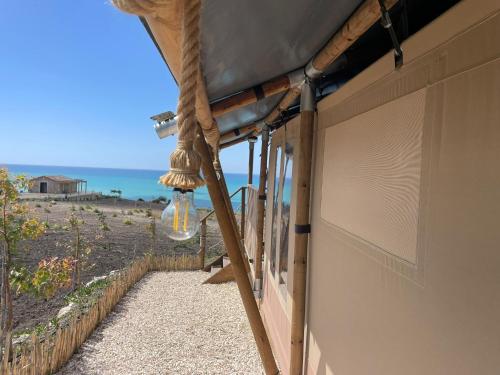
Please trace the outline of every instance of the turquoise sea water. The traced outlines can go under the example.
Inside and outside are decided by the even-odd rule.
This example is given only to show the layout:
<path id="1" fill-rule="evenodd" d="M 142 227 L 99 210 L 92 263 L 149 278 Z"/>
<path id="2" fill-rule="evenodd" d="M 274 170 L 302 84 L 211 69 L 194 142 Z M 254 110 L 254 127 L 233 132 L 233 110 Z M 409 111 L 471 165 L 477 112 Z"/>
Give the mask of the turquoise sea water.
<path id="1" fill-rule="evenodd" d="M 98 168 L 76 167 L 46 166 L 0 164 L 0 167 L 7 167 L 10 173 L 15 175 L 22 174 L 32 177 L 44 175 L 63 175 L 72 178 L 78 178 L 87 180 L 88 184 L 88 191 L 100 192 L 104 194 L 110 194 L 110 190 L 114 189 L 118 189 L 122 191 L 122 197 L 135 200 L 141 198 L 145 200 L 149 200 L 164 196 L 168 198 L 171 196 L 171 190 L 157 183 L 159 178 L 166 171 L 123 169 Z M 247 183 L 247 174 L 225 174 L 227 186 L 230 193 L 236 190 L 241 186 Z M 195 204 L 199 207 L 211 208 L 211 204 L 206 186 L 195 190 Z M 232 200 L 234 204 L 240 203 L 240 195 L 238 194 Z M 257 177 L 253 177 L 255 182 Z"/>

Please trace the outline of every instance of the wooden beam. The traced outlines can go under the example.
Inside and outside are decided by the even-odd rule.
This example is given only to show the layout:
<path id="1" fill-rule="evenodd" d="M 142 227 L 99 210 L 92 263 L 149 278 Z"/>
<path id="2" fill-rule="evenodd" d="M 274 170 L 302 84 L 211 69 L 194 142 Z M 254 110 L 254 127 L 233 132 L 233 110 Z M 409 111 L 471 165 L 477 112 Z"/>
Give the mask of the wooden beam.
<path id="1" fill-rule="evenodd" d="M 231 263 L 230 263 L 219 270 L 202 283 L 205 284 L 218 284 L 225 283 L 231 281 L 235 281 Z"/>
<path id="2" fill-rule="evenodd" d="M 262 274 L 262 260 L 264 249 L 264 230 L 265 208 L 266 185 L 267 175 L 268 144 L 269 142 L 269 128 L 265 126 L 262 133 L 261 157 L 260 162 L 260 169 L 258 197 L 257 226 L 256 230 L 257 240 L 257 245 L 255 259 L 255 278 L 259 288 L 261 287 L 263 275 Z"/>
<path id="3" fill-rule="evenodd" d="M 223 266 L 223 258 L 228 255 L 225 253 L 219 256 L 208 264 L 206 264 L 202 270 L 206 272 L 210 272 L 212 267 L 215 266 Z"/>
<path id="4" fill-rule="evenodd" d="M 302 90 L 299 136 L 299 151 L 297 159 L 298 167 L 298 174 L 295 183 L 296 195 L 294 248 L 293 269 L 292 305 L 291 336 L 290 375 L 302 375 L 305 314 L 305 305 L 307 274 L 307 262 L 309 231 L 307 229 L 310 224 L 310 214 L 309 210 L 310 204 L 311 179 L 314 120 L 314 92 L 309 83 L 305 83 Z"/>
<path id="5" fill-rule="evenodd" d="M 232 266 L 234 275 L 242 300 L 256 343 L 266 374 L 270 375 L 274 375 L 279 373 L 272 351 L 269 339 L 262 320 L 244 264 L 242 253 L 242 243 L 238 233 L 233 224 L 235 220 L 232 208 L 227 206 L 227 199 L 224 195 L 228 193 L 221 188 L 218 177 L 212 162 L 213 159 L 209 147 L 204 138 L 198 130 L 195 146 L 202 159 L 202 169 L 219 224 L 222 235 Z"/>
<path id="6" fill-rule="evenodd" d="M 242 91 L 236 94 L 210 104 L 213 117 L 218 117 L 224 114 L 253 103 L 264 98 L 286 91 L 290 88 L 290 79 L 288 75 L 283 75 L 264 83 Z"/>

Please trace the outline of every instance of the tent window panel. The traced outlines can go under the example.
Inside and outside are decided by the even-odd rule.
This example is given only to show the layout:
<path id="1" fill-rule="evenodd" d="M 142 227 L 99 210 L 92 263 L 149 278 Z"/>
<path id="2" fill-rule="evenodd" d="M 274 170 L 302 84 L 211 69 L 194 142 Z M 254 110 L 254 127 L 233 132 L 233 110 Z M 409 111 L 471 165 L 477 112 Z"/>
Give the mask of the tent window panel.
<path id="1" fill-rule="evenodd" d="M 280 188 L 282 197 L 281 204 L 280 246 L 279 261 L 279 284 L 288 284 L 288 264 L 289 242 L 290 211 L 292 194 L 292 182 L 293 160 L 293 145 L 286 143 L 285 148 L 283 175 Z"/>
<path id="2" fill-rule="evenodd" d="M 281 173 L 281 161 L 282 157 L 281 146 L 276 147 L 275 170 L 273 184 L 273 206 L 271 232 L 270 264 L 270 270 L 274 276 L 276 272 L 276 256 L 277 236 L 277 232 L 279 229 L 279 211 L 278 213 L 279 180 Z"/>

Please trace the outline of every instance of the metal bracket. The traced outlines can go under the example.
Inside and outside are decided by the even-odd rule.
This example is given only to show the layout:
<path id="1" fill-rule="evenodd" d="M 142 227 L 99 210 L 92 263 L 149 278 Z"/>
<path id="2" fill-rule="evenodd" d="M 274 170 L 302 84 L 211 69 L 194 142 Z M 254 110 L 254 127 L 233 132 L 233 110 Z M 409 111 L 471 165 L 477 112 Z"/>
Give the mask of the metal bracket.
<path id="1" fill-rule="evenodd" d="M 386 29 L 387 29 L 393 44 L 394 52 L 395 64 L 395 68 L 398 69 L 403 65 L 403 53 L 392 23 L 389 13 L 386 7 L 385 8 L 384 0 L 379 0 L 379 3 L 381 11 L 381 25 Z"/>
<path id="2" fill-rule="evenodd" d="M 302 225 L 296 224 L 295 227 L 295 233 L 300 234 L 309 234 L 311 231 L 311 225 L 309 224 Z"/>

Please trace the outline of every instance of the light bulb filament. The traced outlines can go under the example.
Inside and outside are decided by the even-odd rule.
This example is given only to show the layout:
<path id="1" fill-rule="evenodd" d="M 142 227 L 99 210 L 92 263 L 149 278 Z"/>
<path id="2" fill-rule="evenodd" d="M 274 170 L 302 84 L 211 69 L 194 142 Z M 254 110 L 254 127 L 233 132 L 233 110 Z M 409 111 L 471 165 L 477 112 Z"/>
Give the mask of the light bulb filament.
<path id="1" fill-rule="evenodd" d="M 175 204 L 175 208 L 173 224 L 173 229 L 176 231 L 178 231 L 179 221 L 179 201 L 176 201 Z"/>

